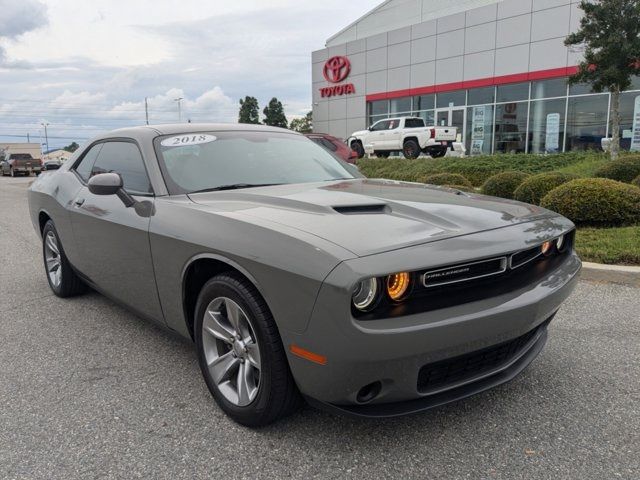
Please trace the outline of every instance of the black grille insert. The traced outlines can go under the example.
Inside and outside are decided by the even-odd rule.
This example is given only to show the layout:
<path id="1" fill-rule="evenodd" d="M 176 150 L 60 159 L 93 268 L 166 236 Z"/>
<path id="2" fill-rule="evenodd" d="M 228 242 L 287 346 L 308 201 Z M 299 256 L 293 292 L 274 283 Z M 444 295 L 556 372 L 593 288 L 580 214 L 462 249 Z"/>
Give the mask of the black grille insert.
<path id="1" fill-rule="evenodd" d="M 425 365 L 419 370 L 417 388 L 420 393 L 429 393 L 435 390 L 440 390 L 450 385 L 452 389 L 459 384 L 497 369 L 519 355 L 537 334 L 542 329 L 546 328 L 547 321 L 534 329 L 521 336 L 509 341 L 460 356 Z"/>
<path id="2" fill-rule="evenodd" d="M 500 257 L 480 261 L 456 265 L 427 271 L 422 276 L 422 284 L 427 288 L 470 280 L 498 274 L 505 272 L 507 265 L 507 257 Z"/>

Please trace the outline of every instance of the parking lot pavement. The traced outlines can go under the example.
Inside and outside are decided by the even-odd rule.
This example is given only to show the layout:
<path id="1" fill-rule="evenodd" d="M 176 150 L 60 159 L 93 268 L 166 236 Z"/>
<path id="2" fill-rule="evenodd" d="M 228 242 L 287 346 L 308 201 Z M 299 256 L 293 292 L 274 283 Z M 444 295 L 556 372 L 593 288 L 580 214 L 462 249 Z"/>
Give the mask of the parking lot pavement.
<path id="1" fill-rule="evenodd" d="M 256 431 L 232 423 L 215 405 L 201 379 L 192 345 L 135 317 L 96 292 L 65 301 L 51 295 L 43 273 L 39 241 L 28 219 L 26 196 L 27 179 L 13 179 L 0 177 L 0 478 L 383 478 L 592 479 L 640 479 L 640 290 L 623 286 L 582 282 L 551 325 L 548 345 L 531 367 L 510 383 L 461 402 L 414 416 L 374 421 L 337 417 L 309 408 L 277 424 Z"/>

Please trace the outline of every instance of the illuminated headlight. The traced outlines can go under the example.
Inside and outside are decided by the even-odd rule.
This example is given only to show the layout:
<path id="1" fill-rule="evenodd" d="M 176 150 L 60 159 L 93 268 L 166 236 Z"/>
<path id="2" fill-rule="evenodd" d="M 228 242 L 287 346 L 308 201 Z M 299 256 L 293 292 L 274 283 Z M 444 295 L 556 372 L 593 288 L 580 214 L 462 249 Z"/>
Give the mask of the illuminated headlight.
<path id="1" fill-rule="evenodd" d="M 550 254 L 552 250 L 553 242 L 551 241 L 545 241 L 541 246 L 541 253 L 544 255 L 548 255 Z"/>
<path id="2" fill-rule="evenodd" d="M 409 273 L 405 272 L 401 272 L 390 275 L 386 278 L 386 286 L 387 294 L 391 300 L 398 301 L 402 299 L 408 291 L 410 284 L 410 277 Z"/>
<path id="3" fill-rule="evenodd" d="M 565 237 L 566 236 L 562 235 L 556 240 L 556 247 L 558 251 L 562 251 L 564 246 L 565 246 Z"/>
<path id="4" fill-rule="evenodd" d="M 378 282 L 376 278 L 371 278 L 362 281 L 355 288 L 352 299 L 354 306 L 361 311 L 367 311 L 371 309 L 375 306 L 378 295 Z"/>

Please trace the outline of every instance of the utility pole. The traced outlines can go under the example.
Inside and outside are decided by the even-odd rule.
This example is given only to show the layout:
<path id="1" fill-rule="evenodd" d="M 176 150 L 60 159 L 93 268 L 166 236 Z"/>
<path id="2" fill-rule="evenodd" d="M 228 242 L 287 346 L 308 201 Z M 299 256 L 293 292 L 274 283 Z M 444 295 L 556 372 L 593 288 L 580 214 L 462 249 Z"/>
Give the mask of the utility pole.
<path id="1" fill-rule="evenodd" d="M 181 102 L 184 98 L 182 97 L 180 97 L 173 100 L 176 101 L 178 106 L 178 113 L 179 123 L 181 123 Z"/>
<path id="2" fill-rule="evenodd" d="M 145 110 L 146 124 L 149 125 L 149 119 L 148 108 L 148 104 L 147 97 L 145 97 Z"/>
<path id="3" fill-rule="evenodd" d="M 40 124 L 44 127 L 45 135 L 45 140 L 47 152 L 49 151 L 48 139 L 47 126 L 50 124 L 46 122 Z"/>
<path id="4" fill-rule="evenodd" d="M 28 131 L 27 134 L 27 143 L 30 143 L 30 137 Z"/>

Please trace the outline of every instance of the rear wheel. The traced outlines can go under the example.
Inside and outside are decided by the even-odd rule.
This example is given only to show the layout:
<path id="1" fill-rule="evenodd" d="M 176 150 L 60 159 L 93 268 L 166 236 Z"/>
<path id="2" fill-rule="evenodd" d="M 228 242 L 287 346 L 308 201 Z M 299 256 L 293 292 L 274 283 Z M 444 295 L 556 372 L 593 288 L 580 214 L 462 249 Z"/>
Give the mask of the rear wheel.
<path id="1" fill-rule="evenodd" d="M 427 154 L 431 156 L 433 158 L 440 158 L 445 156 L 447 151 L 447 147 L 433 147 L 427 150 Z"/>
<path id="2" fill-rule="evenodd" d="M 412 139 L 409 139 L 404 142 L 403 147 L 403 154 L 406 159 L 414 159 L 418 157 L 420 153 L 420 149 L 419 145 L 417 141 Z"/>
<path id="3" fill-rule="evenodd" d="M 361 142 L 357 141 L 355 141 L 351 143 L 351 149 L 356 152 L 358 160 L 364 157 L 365 156 L 365 152 Z"/>
<path id="4" fill-rule="evenodd" d="M 54 294 L 60 297 L 67 297 L 76 295 L 82 293 L 86 290 L 86 286 L 80 279 L 73 270 L 64 252 L 57 232 L 54 225 L 53 221 L 49 220 L 45 225 L 42 235 L 43 241 L 43 258 L 48 282 L 50 287 Z"/>
<path id="5" fill-rule="evenodd" d="M 235 421 L 246 426 L 257 427 L 268 424 L 291 413 L 301 405 L 302 401 L 290 371 L 283 346 L 274 320 L 265 302 L 250 282 L 239 275 L 230 273 L 216 276 L 207 282 L 201 290 L 196 307 L 194 331 L 199 364 L 208 388 L 221 409 Z"/>

